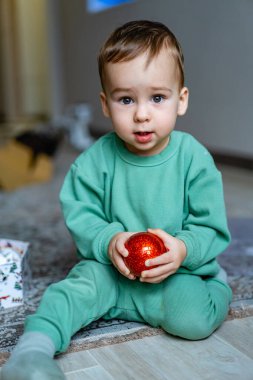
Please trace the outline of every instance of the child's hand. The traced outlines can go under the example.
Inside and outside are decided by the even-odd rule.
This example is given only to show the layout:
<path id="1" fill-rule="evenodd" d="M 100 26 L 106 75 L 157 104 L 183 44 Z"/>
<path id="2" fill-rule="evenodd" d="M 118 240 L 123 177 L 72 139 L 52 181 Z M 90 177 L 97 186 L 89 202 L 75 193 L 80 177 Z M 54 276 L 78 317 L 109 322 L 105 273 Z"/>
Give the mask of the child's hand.
<path id="1" fill-rule="evenodd" d="M 127 256 L 128 255 L 128 251 L 125 247 L 125 243 L 130 236 L 134 234 L 135 233 L 127 232 L 123 232 L 117 234 L 111 239 L 108 250 L 108 255 L 113 264 L 117 269 L 120 273 L 129 279 L 133 280 L 137 277 L 130 273 L 130 271 L 125 264 L 123 258 Z"/>
<path id="2" fill-rule="evenodd" d="M 184 260 L 187 254 L 186 249 L 184 242 L 170 235 L 164 231 L 159 229 L 150 229 L 147 231 L 156 235 L 162 239 L 165 246 L 169 251 L 155 258 L 146 261 L 146 266 L 148 263 L 148 266 L 158 265 L 158 267 L 148 270 L 141 272 L 140 282 L 159 283 L 169 276 L 175 273 L 178 269 Z"/>

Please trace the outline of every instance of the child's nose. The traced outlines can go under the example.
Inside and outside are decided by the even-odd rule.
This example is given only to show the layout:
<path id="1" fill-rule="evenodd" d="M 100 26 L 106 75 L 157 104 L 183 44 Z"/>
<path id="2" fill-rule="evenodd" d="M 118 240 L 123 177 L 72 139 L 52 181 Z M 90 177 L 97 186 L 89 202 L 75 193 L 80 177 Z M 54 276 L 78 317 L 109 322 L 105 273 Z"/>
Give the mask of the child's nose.
<path id="1" fill-rule="evenodd" d="M 144 104 L 137 104 L 134 115 L 134 121 L 137 122 L 142 122 L 149 121 L 151 117 L 150 112 L 148 105 Z"/>

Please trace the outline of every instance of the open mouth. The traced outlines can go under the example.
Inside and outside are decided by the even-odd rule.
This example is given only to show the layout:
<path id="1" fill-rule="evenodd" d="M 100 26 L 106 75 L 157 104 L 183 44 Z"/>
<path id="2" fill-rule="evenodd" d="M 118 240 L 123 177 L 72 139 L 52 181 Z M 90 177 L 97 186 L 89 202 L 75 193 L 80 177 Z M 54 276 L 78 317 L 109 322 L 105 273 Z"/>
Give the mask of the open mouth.
<path id="1" fill-rule="evenodd" d="M 137 141 L 137 142 L 142 143 L 146 143 L 151 141 L 152 139 L 153 133 L 151 132 L 135 132 L 134 134 Z"/>

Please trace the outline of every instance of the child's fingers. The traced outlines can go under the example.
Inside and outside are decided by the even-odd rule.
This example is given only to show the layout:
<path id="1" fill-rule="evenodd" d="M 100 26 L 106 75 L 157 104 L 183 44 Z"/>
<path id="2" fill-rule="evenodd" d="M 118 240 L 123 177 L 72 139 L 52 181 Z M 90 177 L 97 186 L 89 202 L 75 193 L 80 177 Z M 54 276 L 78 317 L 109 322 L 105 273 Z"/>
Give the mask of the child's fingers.
<path id="1" fill-rule="evenodd" d="M 125 264 L 123 259 L 122 256 L 116 253 L 115 252 L 114 259 L 114 263 L 115 265 L 121 273 L 125 275 L 129 275 L 130 273 L 130 271 Z"/>
<path id="2" fill-rule="evenodd" d="M 121 256 L 116 253 L 115 252 L 113 263 L 116 268 L 117 268 L 120 273 L 131 280 L 135 280 L 136 278 L 137 277 L 133 275 L 125 264 L 124 260 L 123 260 L 122 256 Z"/>
<path id="3" fill-rule="evenodd" d="M 136 275 L 135 277 L 126 266 L 119 266 L 118 269 L 121 274 L 131 280 L 135 280 L 136 279 Z"/>
<path id="4" fill-rule="evenodd" d="M 165 246 L 169 251 L 170 247 L 170 246 L 172 242 L 173 236 L 170 235 L 166 232 L 160 229 L 148 229 L 147 231 L 154 234 L 162 239 Z"/>
<path id="5" fill-rule="evenodd" d="M 129 278 L 127 279 L 134 280 L 136 279 L 136 276 L 131 273 L 127 276 Z"/>
<path id="6" fill-rule="evenodd" d="M 177 270 L 176 266 L 172 263 L 167 264 L 163 265 L 148 270 L 142 271 L 141 276 L 144 280 L 144 278 L 152 279 L 150 278 L 166 275 L 166 277 L 172 274 Z"/>
<path id="7" fill-rule="evenodd" d="M 140 281 L 142 282 L 153 283 L 158 283 L 162 281 L 166 278 L 174 273 L 176 271 L 168 269 L 168 265 L 164 265 L 164 266 L 148 270 L 141 273 Z"/>
<path id="8" fill-rule="evenodd" d="M 142 278 L 141 276 L 140 280 L 141 282 L 146 283 L 158 284 L 159 283 L 166 279 L 169 276 L 165 275 L 160 275 L 162 276 L 158 276 L 150 278 Z"/>
<path id="9" fill-rule="evenodd" d="M 127 239 L 126 240 L 126 236 L 130 236 L 132 234 L 128 233 L 130 234 L 125 234 L 124 238 L 120 238 L 116 240 L 115 247 L 120 254 L 124 257 L 127 257 L 128 255 L 128 251 L 125 246 L 125 243 Z"/>
<path id="10" fill-rule="evenodd" d="M 123 257 L 127 257 L 128 255 L 128 250 L 126 249 L 124 244 L 121 244 L 119 243 L 116 248 L 117 248 L 117 250 Z"/>
<path id="11" fill-rule="evenodd" d="M 147 267 L 148 270 L 148 267 L 156 265 L 162 265 L 167 264 L 173 261 L 173 258 L 170 252 L 169 251 L 165 253 L 152 259 L 149 259 L 145 261 L 145 264 Z"/>

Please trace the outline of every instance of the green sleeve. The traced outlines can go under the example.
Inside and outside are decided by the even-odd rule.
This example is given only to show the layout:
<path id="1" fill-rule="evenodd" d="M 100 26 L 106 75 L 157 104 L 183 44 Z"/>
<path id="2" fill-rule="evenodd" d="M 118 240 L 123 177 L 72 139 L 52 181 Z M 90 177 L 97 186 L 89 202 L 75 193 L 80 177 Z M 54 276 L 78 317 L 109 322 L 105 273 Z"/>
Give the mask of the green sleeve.
<path id="1" fill-rule="evenodd" d="M 122 224 L 115 222 L 111 223 L 105 215 L 104 204 L 105 191 L 102 184 L 98 184 L 97 178 L 84 175 L 83 171 L 74 163 L 66 177 L 60 193 L 60 200 L 66 224 L 74 241 L 80 256 L 85 258 L 94 259 L 105 264 L 111 263 L 108 257 L 108 246 L 111 239 L 116 233 L 124 231 Z"/>
<path id="2" fill-rule="evenodd" d="M 192 164 L 188 174 L 186 183 L 187 191 L 187 198 L 188 212 L 183 224 L 182 230 L 177 232 L 175 236 L 180 239 L 186 244 L 187 250 L 187 255 L 182 266 L 192 271 L 207 263 L 217 257 L 228 245 L 230 241 L 230 234 L 227 225 L 221 174 L 216 168 L 210 155 L 206 152 L 205 156 L 198 157 Z"/>

